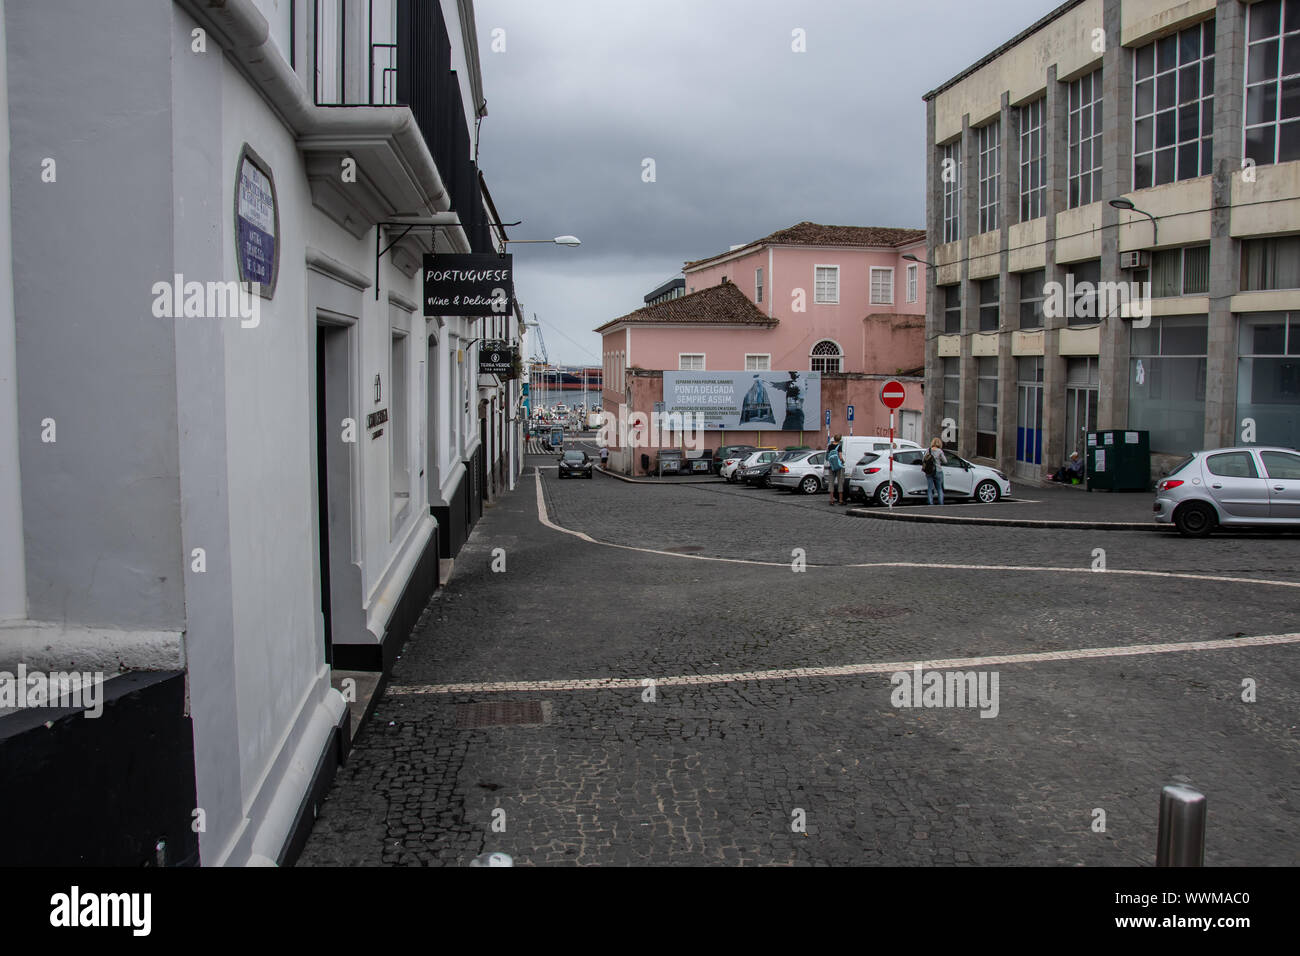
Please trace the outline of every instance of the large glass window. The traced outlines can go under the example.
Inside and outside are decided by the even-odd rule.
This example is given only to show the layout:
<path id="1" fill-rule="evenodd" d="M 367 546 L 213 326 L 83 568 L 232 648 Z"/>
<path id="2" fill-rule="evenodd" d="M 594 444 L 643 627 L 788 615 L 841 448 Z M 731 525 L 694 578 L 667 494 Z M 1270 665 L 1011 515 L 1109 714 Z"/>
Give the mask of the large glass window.
<path id="1" fill-rule="evenodd" d="M 994 230 L 999 227 L 1000 146 L 1001 136 L 1000 119 L 977 129 L 978 159 L 979 229 L 981 233 Z"/>
<path id="2" fill-rule="evenodd" d="M 1000 323 L 999 298 L 1000 294 L 1000 283 L 998 277 L 979 281 L 979 331 L 996 331 Z"/>
<path id="3" fill-rule="evenodd" d="M 1239 325 L 1236 428 L 1239 441 L 1244 442 L 1250 435 L 1248 428 L 1252 423 L 1254 443 L 1300 448 L 1300 313 L 1257 313 L 1240 316 Z"/>
<path id="4" fill-rule="evenodd" d="M 942 287 L 944 294 L 944 334 L 960 333 L 961 329 L 961 288 L 960 283 L 948 286 Z"/>
<path id="5" fill-rule="evenodd" d="M 1214 20 L 1210 20 L 1143 46 L 1135 52 L 1133 183 L 1135 190 L 1210 174 L 1212 162 L 1214 66 Z"/>
<path id="6" fill-rule="evenodd" d="M 1072 264 L 1068 267 L 1074 283 L 1074 292 L 1067 324 L 1071 326 L 1096 324 L 1100 319 L 1098 314 L 1099 304 L 1097 285 L 1100 281 L 1100 259 Z"/>
<path id="7" fill-rule="evenodd" d="M 1148 327 L 1130 329 L 1130 378 L 1129 429 L 1149 430 L 1152 453 L 1184 454 L 1202 446 L 1204 437 L 1208 326 L 1207 316 L 1155 316 Z"/>
<path id="8" fill-rule="evenodd" d="M 947 435 L 941 436 L 949 446 L 955 446 L 957 438 L 957 426 L 960 421 L 959 413 L 960 405 L 960 360 L 956 357 L 946 357 L 942 359 L 943 365 L 943 419 L 951 424 L 951 438 Z"/>
<path id="9" fill-rule="evenodd" d="M 1044 122 L 1046 98 L 1042 97 L 1020 108 L 1020 220 L 1025 221 L 1045 215 L 1046 171 L 1046 156 Z"/>
<path id="10" fill-rule="evenodd" d="M 1241 247 L 1241 291 L 1249 291 L 1300 288 L 1300 236 L 1244 240 Z"/>
<path id="11" fill-rule="evenodd" d="M 961 157 L 962 151 L 962 142 L 960 138 L 954 142 L 940 147 L 941 157 L 940 173 L 943 186 L 944 208 L 943 242 L 947 243 L 961 239 L 960 222 L 962 199 L 962 184 L 963 174 Z"/>
<path id="12" fill-rule="evenodd" d="M 1068 97 L 1068 209 L 1086 205 L 1101 199 L 1102 146 L 1102 73 L 1099 69 L 1070 83 Z"/>
<path id="13" fill-rule="evenodd" d="M 1020 328 L 1025 330 L 1042 328 L 1044 323 L 1044 299 L 1045 269 L 1020 274 Z"/>
<path id="14" fill-rule="evenodd" d="M 1244 155 L 1259 164 L 1269 164 L 1300 159 L 1300 2 L 1287 0 L 1284 11 L 1281 0 L 1264 0 L 1250 6 L 1247 13 L 1246 86 L 1244 129 Z"/>
<path id="15" fill-rule="evenodd" d="M 977 358 L 977 421 L 976 456 L 995 459 L 997 451 L 998 359 L 990 356 Z"/>
<path id="16" fill-rule="evenodd" d="M 1186 295 L 1204 295 L 1208 293 L 1209 279 L 1209 260 L 1210 246 L 1201 246 L 1163 250 L 1154 252 L 1149 272 L 1136 273 L 1134 278 L 1136 282 L 1151 281 L 1151 297 L 1164 297 Z"/>

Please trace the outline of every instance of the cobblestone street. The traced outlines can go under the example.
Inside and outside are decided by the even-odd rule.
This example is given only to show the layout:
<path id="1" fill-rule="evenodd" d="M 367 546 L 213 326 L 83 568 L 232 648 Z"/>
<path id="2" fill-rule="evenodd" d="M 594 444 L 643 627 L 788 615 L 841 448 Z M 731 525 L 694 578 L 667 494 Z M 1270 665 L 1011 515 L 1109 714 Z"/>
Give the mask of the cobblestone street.
<path id="1" fill-rule="evenodd" d="M 322 805 L 301 865 L 463 865 L 485 850 L 509 852 L 517 864 L 885 864 L 1150 865 L 1154 861 L 1157 797 L 1164 783 L 1187 782 L 1209 798 L 1207 865 L 1296 865 L 1300 798 L 1296 727 L 1300 706 L 1298 538 L 1240 533 L 1189 541 L 1167 533 L 920 524 L 856 519 L 813 498 L 713 484 L 654 487 L 611 480 L 557 481 L 552 459 L 533 455 L 518 488 L 485 514 L 397 665 L 391 682 Z M 930 660 L 943 670 L 997 676 L 996 706 L 895 707 L 893 673 Z M 504 549 L 505 572 L 491 571 L 495 549 Z M 1246 679 L 1255 681 L 1257 700 L 1242 701 Z"/>

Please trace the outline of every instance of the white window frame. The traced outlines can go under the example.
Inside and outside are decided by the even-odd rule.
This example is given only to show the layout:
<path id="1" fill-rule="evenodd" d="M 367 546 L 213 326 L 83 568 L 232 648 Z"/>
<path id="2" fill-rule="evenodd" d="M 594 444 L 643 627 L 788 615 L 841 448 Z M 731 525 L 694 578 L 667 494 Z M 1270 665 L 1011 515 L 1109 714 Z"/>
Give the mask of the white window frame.
<path id="1" fill-rule="evenodd" d="M 814 304 L 839 304 L 840 300 L 840 269 L 839 265 L 825 264 L 814 264 Z M 818 285 L 818 274 L 820 270 L 833 270 L 834 282 L 834 298 L 823 298 Z"/>
<path id="2" fill-rule="evenodd" d="M 909 264 L 906 268 L 906 301 L 909 303 L 914 303 L 918 301 L 919 289 L 919 266 L 916 264 Z"/>
<path id="3" fill-rule="evenodd" d="M 706 353 L 679 353 L 679 360 L 678 371 L 706 371 Z M 700 363 L 698 368 L 687 368 L 682 363 L 685 358 L 698 358 Z"/>
<path id="4" fill-rule="evenodd" d="M 998 230 L 999 224 L 1000 162 L 1001 126 L 999 118 L 977 129 L 979 207 L 978 212 L 978 231 L 982 233 Z"/>
<path id="5" fill-rule="evenodd" d="M 818 339 L 810 350 L 809 355 L 809 371 L 819 372 L 830 371 L 825 369 L 817 369 L 812 366 L 815 359 L 826 359 L 835 358 L 837 362 L 836 372 L 844 372 L 843 364 L 845 355 L 842 345 L 832 338 L 824 337 Z M 827 342 L 835 346 L 838 351 L 834 356 L 823 354 L 815 354 L 813 350 L 824 342 Z"/>
<path id="6" fill-rule="evenodd" d="M 1215 52 L 1212 39 L 1208 56 L 1204 42 L 1206 20 L 1133 50 L 1132 140 L 1131 184 L 1136 188 L 1145 189 L 1209 175 L 1212 170 L 1206 168 L 1206 160 L 1212 158 L 1213 116 L 1214 89 L 1212 81 L 1206 94 L 1205 73 L 1214 71 Z M 1192 103 L 1196 104 L 1198 131 L 1197 137 L 1182 139 L 1177 127 L 1180 112 Z M 1183 62 L 1181 36 L 1191 31 L 1199 31 L 1201 38 L 1200 53 L 1195 59 Z M 1161 147 L 1157 142 L 1161 114 L 1172 114 L 1175 127 L 1175 143 Z M 1175 66 L 1161 70 L 1159 62 L 1159 44 L 1172 36 L 1175 46 Z M 1170 78 L 1174 84 L 1174 106 L 1161 109 L 1159 101 L 1159 87 L 1162 76 Z M 1182 176 L 1179 171 L 1180 153 L 1187 148 L 1195 148 L 1197 169 L 1192 175 Z M 1166 150 L 1174 153 L 1173 179 L 1162 179 L 1158 176 L 1157 157 Z M 1195 66 L 1198 97 L 1184 103 L 1184 71 Z M 1138 86 L 1148 82 L 1152 88 L 1152 107 L 1150 113 L 1138 114 Z M 1139 79 L 1138 57 L 1143 49 L 1152 49 L 1152 75 Z M 1150 182 L 1137 186 L 1137 166 L 1141 157 L 1150 158 Z M 1147 119 L 1152 125 L 1151 143 L 1149 147 L 1138 139 L 1138 122 Z M 1211 128 L 1207 133 L 1203 121 L 1206 104 L 1211 112 Z"/>
<path id="7" fill-rule="evenodd" d="M 1102 150 L 1103 145 L 1101 123 L 1104 116 L 1102 73 L 1099 68 L 1070 82 L 1067 91 L 1067 209 L 1079 208 L 1101 200 Z M 1076 146 L 1082 150 L 1083 138 L 1073 139 L 1070 128 L 1076 116 L 1082 117 L 1084 110 L 1089 114 L 1090 132 L 1087 138 L 1090 153 L 1088 170 L 1082 169 L 1080 160 L 1076 160 L 1070 153 Z M 1091 97 L 1086 104 L 1082 102 L 1083 83 L 1088 80 Z M 1088 179 L 1086 198 L 1082 186 L 1085 175 Z M 1071 202 L 1070 188 L 1076 185 L 1076 194 Z"/>
<path id="8" fill-rule="evenodd" d="M 961 234 L 962 196 L 963 188 L 962 137 L 940 147 L 940 177 L 943 188 L 943 242 L 947 243 L 960 240 Z M 954 170 L 955 176 L 953 181 L 944 180 L 944 166 L 947 159 L 955 160 Z"/>
<path id="9" fill-rule="evenodd" d="M 1046 97 L 1042 96 L 1020 107 L 1019 163 L 1020 167 L 1020 221 L 1024 222 L 1045 216 L 1046 172 L 1046 131 L 1044 123 L 1046 111 Z"/>
<path id="10" fill-rule="evenodd" d="M 1282 119 L 1283 87 L 1286 80 L 1295 80 L 1299 74 L 1284 72 L 1284 48 L 1287 37 L 1296 38 L 1295 28 L 1287 29 L 1285 5 L 1280 12 L 1279 29 L 1277 33 L 1257 37 L 1251 32 L 1250 19 L 1251 7 L 1245 8 L 1243 15 L 1246 20 L 1243 31 L 1245 35 L 1245 55 L 1242 67 L 1243 76 L 1242 123 L 1242 156 L 1248 156 L 1247 139 L 1248 130 L 1272 127 L 1274 131 L 1272 156 L 1268 159 L 1255 159 L 1258 165 L 1270 165 L 1279 162 L 1280 143 L 1282 127 L 1297 122 L 1295 118 Z M 1276 64 L 1277 75 L 1271 79 L 1250 83 L 1250 59 L 1251 47 L 1275 41 L 1278 49 Z M 1267 86 L 1271 84 L 1276 91 L 1276 106 L 1273 118 L 1260 123 L 1246 125 L 1250 88 Z"/>
<path id="11" fill-rule="evenodd" d="M 894 267 L 870 267 L 869 285 L 870 303 L 890 305 L 894 304 Z M 887 289 L 888 299 L 877 297 L 876 279 L 877 273 L 888 273 L 888 285 Z"/>
<path id="12" fill-rule="evenodd" d="M 762 303 L 763 299 L 763 268 L 757 267 L 755 275 L 756 303 Z"/>
<path id="13" fill-rule="evenodd" d="M 744 371 L 771 371 L 771 353 L 746 353 L 744 359 Z M 764 363 L 760 366 L 751 366 L 750 359 L 762 359 Z"/>

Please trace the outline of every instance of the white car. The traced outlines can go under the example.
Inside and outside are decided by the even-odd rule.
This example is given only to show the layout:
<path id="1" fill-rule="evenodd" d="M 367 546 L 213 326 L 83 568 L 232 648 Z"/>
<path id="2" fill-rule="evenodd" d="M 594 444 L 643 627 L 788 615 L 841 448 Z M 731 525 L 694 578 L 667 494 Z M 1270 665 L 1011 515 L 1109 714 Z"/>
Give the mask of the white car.
<path id="1" fill-rule="evenodd" d="M 824 476 L 826 457 L 826 452 L 809 451 L 801 453 L 797 456 L 774 464 L 769 474 L 769 483 L 774 487 L 811 494 L 824 490 Z"/>
<path id="2" fill-rule="evenodd" d="M 778 451 L 769 449 L 751 452 L 741 456 L 728 458 L 724 460 L 719 472 L 720 476 L 733 483 L 739 480 L 741 473 L 747 468 L 759 464 L 765 464 L 772 461 L 782 453 Z"/>
<path id="3" fill-rule="evenodd" d="M 887 437 L 873 436 L 842 436 L 841 441 L 842 446 L 841 457 L 847 466 L 851 466 L 857 463 L 864 455 L 875 452 L 881 452 L 890 449 L 890 441 Z M 916 449 L 922 447 L 916 442 L 896 437 L 893 441 L 893 450 Z"/>
<path id="4" fill-rule="evenodd" d="M 858 496 L 886 506 L 907 498 L 926 498 L 928 481 L 920 465 L 925 449 L 908 449 L 894 452 L 891 485 L 889 456 L 884 451 L 867 455 L 855 465 L 849 481 L 849 498 Z M 945 449 L 946 463 L 943 468 L 945 502 L 949 498 L 972 498 L 985 503 L 992 503 L 1011 494 L 1011 484 L 1006 475 L 997 469 L 972 463 Z"/>

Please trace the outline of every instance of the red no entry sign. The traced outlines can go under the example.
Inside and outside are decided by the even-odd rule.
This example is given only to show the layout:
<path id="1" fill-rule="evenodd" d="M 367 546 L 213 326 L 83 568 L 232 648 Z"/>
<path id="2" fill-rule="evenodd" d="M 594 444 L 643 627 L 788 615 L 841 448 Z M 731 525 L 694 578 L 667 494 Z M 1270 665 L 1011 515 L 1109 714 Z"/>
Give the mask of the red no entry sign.
<path id="1" fill-rule="evenodd" d="M 890 380 L 882 387 L 880 395 L 881 400 L 884 405 L 892 410 L 901 407 L 905 398 L 905 390 L 903 385 L 895 380 Z"/>

